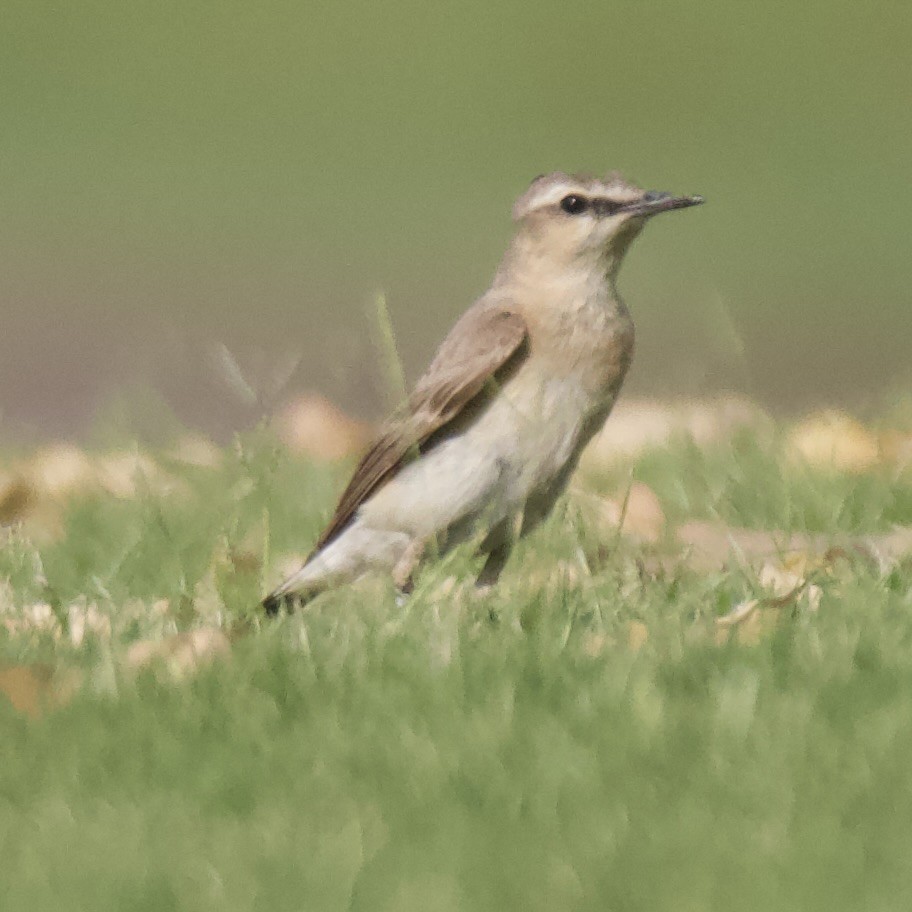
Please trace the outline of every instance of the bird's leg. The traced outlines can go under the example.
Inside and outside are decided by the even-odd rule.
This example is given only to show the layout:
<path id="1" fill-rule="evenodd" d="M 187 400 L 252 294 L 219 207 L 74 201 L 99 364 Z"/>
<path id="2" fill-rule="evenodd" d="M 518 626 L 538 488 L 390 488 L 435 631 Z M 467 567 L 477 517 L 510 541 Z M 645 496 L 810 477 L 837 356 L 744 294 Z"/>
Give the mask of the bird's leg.
<path id="1" fill-rule="evenodd" d="M 512 551 L 513 543 L 513 528 L 511 520 L 505 519 L 495 525 L 488 533 L 479 547 L 480 552 L 487 555 L 486 561 L 476 581 L 476 589 L 483 592 L 489 590 L 497 581 Z"/>
<path id="2" fill-rule="evenodd" d="M 397 591 L 397 599 L 401 601 L 406 597 L 411 594 L 414 588 L 414 574 L 424 555 L 427 544 L 426 540 L 415 538 L 407 547 L 395 565 L 392 572 L 393 581 Z"/>
<path id="3" fill-rule="evenodd" d="M 530 495 L 526 502 L 523 513 L 523 519 L 520 530 L 520 538 L 523 538 L 535 530 L 550 513 L 554 507 L 557 501 L 566 488 L 569 479 L 576 467 L 576 460 L 570 460 L 552 481 L 536 490 Z"/>

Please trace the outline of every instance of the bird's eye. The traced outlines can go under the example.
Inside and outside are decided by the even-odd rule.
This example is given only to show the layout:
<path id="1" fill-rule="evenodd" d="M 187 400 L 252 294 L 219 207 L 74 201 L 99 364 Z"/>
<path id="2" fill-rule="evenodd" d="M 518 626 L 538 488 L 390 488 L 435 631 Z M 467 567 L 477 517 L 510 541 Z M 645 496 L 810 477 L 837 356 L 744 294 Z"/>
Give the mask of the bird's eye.
<path id="1" fill-rule="evenodd" d="M 565 212 L 572 215 L 580 214 L 585 211 L 588 205 L 586 198 L 574 195 L 568 195 L 561 200 L 560 205 L 561 209 Z"/>

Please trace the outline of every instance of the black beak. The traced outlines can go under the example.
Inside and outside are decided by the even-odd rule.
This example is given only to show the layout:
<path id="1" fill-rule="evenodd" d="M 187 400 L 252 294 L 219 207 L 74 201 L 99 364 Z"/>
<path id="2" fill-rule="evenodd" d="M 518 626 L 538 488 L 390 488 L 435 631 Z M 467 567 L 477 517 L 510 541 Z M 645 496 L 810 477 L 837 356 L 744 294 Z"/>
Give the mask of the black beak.
<path id="1" fill-rule="evenodd" d="M 625 206 L 622 211 L 634 215 L 650 216 L 662 212 L 686 208 L 702 204 L 705 198 L 697 195 L 691 196 L 675 197 L 669 193 L 661 191 L 647 191 L 640 200 Z"/>

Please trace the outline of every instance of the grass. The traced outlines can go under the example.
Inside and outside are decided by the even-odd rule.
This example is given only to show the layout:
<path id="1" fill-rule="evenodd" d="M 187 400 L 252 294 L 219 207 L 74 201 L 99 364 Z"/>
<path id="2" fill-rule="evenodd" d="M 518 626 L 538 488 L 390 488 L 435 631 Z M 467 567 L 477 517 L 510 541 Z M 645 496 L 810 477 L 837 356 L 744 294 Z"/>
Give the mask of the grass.
<path id="1" fill-rule="evenodd" d="M 408 605 L 399 608 L 385 582 L 332 592 L 298 615 L 262 624 L 251 610 L 279 554 L 305 550 L 330 508 L 345 471 L 296 462 L 256 434 L 225 453 L 219 468 L 192 468 L 161 460 L 180 485 L 180 497 L 144 490 L 131 500 L 90 494 L 67 507 L 63 535 L 38 546 L 15 530 L 0 553 L 10 611 L 49 598 L 63 632 L 0 633 L 0 659 L 78 670 L 84 683 L 66 705 L 31 718 L 0 701 L 0 908 L 122 910 L 528 910 L 591 909 L 888 910 L 912 906 L 912 575 L 907 564 L 879 570 L 864 561 L 841 563 L 820 574 L 820 609 L 781 609 L 760 638 L 717 640 L 714 618 L 755 592 L 756 581 L 741 569 L 701 575 L 686 567 L 650 574 L 637 569 L 644 550 L 622 538 L 612 550 L 568 508 L 518 551 L 499 589 L 484 602 L 469 597 L 462 584 L 476 567 L 469 553 L 458 553 L 427 570 Z M 847 480 L 785 465 L 776 446 L 747 437 L 705 453 L 684 443 L 644 456 L 633 471 L 659 494 L 670 518 L 711 517 L 758 527 L 871 534 L 912 520 L 912 483 L 881 474 Z M 213 623 L 238 631 L 229 656 L 178 679 L 158 667 L 128 673 L 123 656 L 134 641 Z M 67 634 L 67 606 L 88 601 L 111 620 L 111 637 L 87 635 L 77 647 Z M 151 608 L 161 598 L 171 606 L 164 619 Z"/>

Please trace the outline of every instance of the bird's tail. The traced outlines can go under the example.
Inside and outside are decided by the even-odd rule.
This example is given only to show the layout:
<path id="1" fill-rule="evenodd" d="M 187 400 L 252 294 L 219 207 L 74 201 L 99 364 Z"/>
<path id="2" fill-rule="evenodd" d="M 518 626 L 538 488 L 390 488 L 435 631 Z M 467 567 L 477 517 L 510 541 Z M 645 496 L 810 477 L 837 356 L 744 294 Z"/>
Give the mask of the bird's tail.
<path id="1" fill-rule="evenodd" d="M 265 614 L 269 617 L 274 617 L 278 615 L 283 607 L 291 608 L 293 602 L 290 597 L 277 594 L 274 592 L 265 597 L 261 602 L 261 606 Z"/>
<path id="2" fill-rule="evenodd" d="M 356 523 L 340 535 L 313 553 L 299 570 L 288 578 L 262 602 L 267 614 L 276 614 L 284 605 L 303 604 L 327 588 L 355 580 L 372 568 L 393 568 L 402 557 L 412 538 L 406 532 L 366 528 Z"/>
<path id="3" fill-rule="evenodd" d="M 300 607 L 321 592 L 326 586 L 325 575 L 316 570 L 309 560 L 300 570 L 288 577 L 285 581 L 262 600 L 262 607 L 267 616 L 277 616 L 283 607 L 289 609 L 296 606 Z"/>

